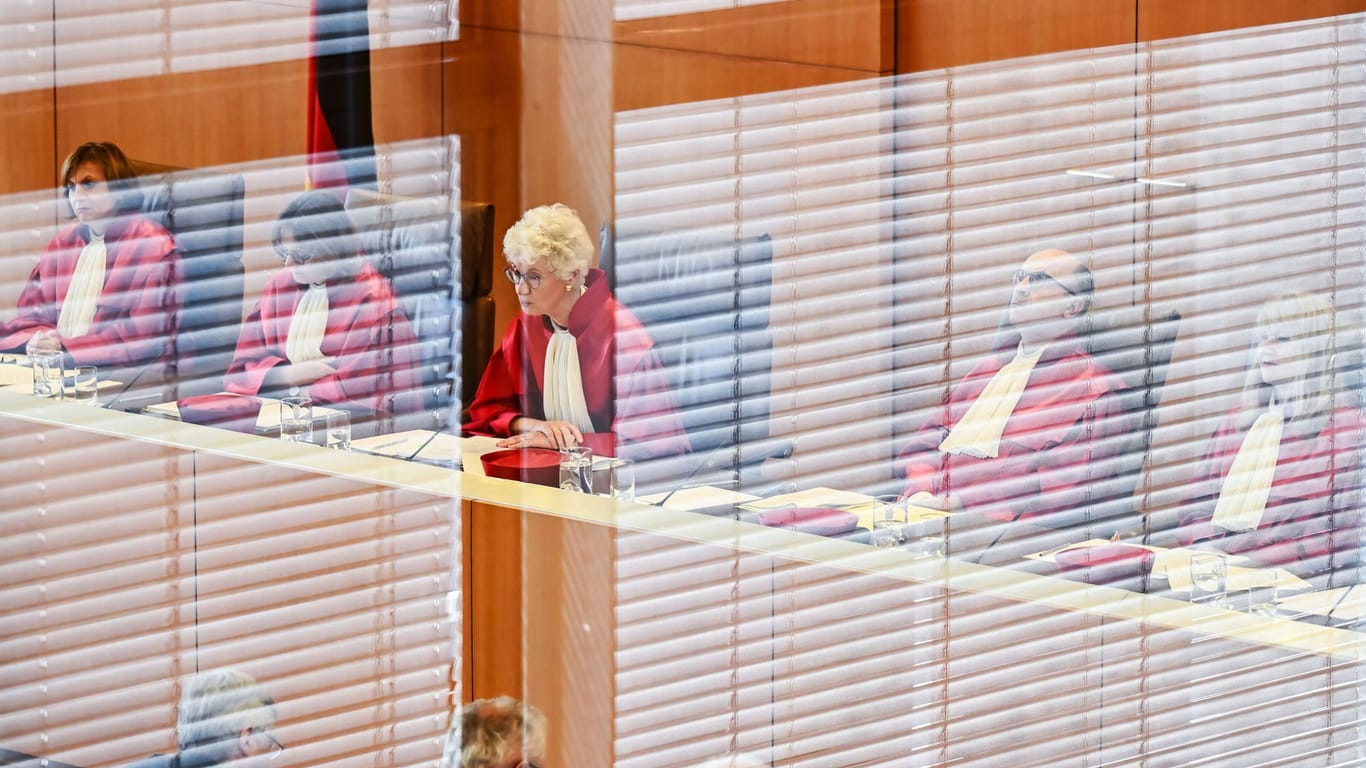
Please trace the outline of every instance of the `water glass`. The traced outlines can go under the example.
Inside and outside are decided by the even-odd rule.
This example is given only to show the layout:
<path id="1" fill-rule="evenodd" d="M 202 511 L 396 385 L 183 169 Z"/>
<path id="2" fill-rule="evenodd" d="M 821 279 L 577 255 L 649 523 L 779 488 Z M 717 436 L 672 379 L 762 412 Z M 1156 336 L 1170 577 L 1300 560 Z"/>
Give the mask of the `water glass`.
<path id="1" fill-rule="evenodd" d="M 54 351 L 35 351 L 29 357 L 32 366 L 33 380 L 33 394 L 37 396 L 58 399 L 62 399 L 64 395 L 64 389 L 62 380 L 64 356 L 60 350 Z"/>
<path id="2" fill-rule="evenodd" d="M 907 503 L 901 497 L 894 496 L 880 496 L 875 499 L 872 535 L 872 543 L 876 548 L 893 548 L 901 546 L 905 540 L 905 530 L 907 518 Z"/>
<path id="3" fill-rule="evenodd" d="M 906 550 L 918 559 L 943 559 L 946 555 L 946 548 L 948 516 L 944 514 L 924 517 L 908 523 L 906 527 Z"/>
<path id="4" fill-rule="evenodd" d="M 311 443 L 313 439 L 313 425 L 312 402 L 308 397 L 287 397 L 280 400 L 280 420 L 281 438 L 289 442 Z"/>
<path id="5" fill-rule="evenodd" d="M 90 365 L 80 365 L 75 368 L 72 383 L 72 397 L 78 403 L 98 407 L 99 403 L 97 394 L 98 390 L 98 371 L 96 366 Z"/>
<path id="6" fill-rule="evenodd" d="M 1197 552 L 1190 556 L 1191 602 L 1204 603 L 1219 607 L 1226 607 L 1227 583 L 1227 566 L 1225 556 L 1220 553 Z"/>
<path id="7" fill-rule="evenodd" d="M 593 494 L 593 455 L 591 449 L 581 446 L 560 449 L 559 478 L 560 488 L 567 491 L 589 494 Z"/>
<path id="8" fill-rule="evenodd" d="M 338 410 L 328 414 L 326 422 L 326 447 L 338 450 L 349 451 L 351 446 L 351 426 L 348 412 Z"/>
<path id="9" fill-rule="evenodd" d="M 609 465 L 610 475 L 610 496 L 615 499 L 623 501 L 635 501 L 635 467 L 632 461 L 624 459 L 613 459 Z"/>
<path id="10" fill-rule="evenodd" d="M 1248 609 L 1249 613 L 1270 617 L 1274 617 L 1277 611 L 1279 574 L 1277 570 L 1273 569 L 1265 571 L 1260 571 L 1251 576 L 1256 580 L 1248 591 Z"/>

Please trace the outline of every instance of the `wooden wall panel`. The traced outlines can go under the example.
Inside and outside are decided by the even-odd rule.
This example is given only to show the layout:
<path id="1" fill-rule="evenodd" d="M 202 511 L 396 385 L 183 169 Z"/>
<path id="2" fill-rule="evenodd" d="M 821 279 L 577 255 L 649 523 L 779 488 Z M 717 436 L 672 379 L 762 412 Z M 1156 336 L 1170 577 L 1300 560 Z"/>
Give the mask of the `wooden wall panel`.
<path id="1" fill-rule="evenodd" d="M 0 144 L 0 194 L 55 187 L 60 160 L 53 145 L 54 125 L 54 91 L 50 89 L 39 90 L 0 94 L 0 114 L 5 115 L 5 141 Z"/>
<path id="2" fill-rule="evenodd" d="M 1138 10 L 1137 39 L 1144 42 L 1153 40 L 1362 12 L 1366 12 L 1366 0 L 1260 0 L 1251 3 L 1234 0 L 1135 0 Z"/>
<path id="3" fill-rule="evenodd" d="M 442 44 L 397 47 L 374 50 L 371 55 L 371 78 L 373 129 L 376 143 L 381 144 L 443 135 L 444 109 L 442 103 Z"/>
<path id="4" fill-rule="evenodd" d="M 1134 41 L 1135 7 L 1132 0 L 1036 0 L 1026 3 L 1003 3 L 990 0 L 898 0 L 896 7 L 896 72 L 912 72 L 1070 50 L 1127 43 Z"/>
<path id="5" fill-rule="evenodd" d="M 612 64 L 614 73 L 614 110 L 620 111 L 733 97 L 863 79 L 872 76 L 866 71 L 772 61 L 702 52 L 622 44 L 615 46 Z"/>
<path id="6" fill-rule="evenodd" d="M 522 512 L 476 502 L 470 505 L 470 551 L 463 556 L 471 592 L 467 601 L 470 627 L 470 641 L 462 653 L 470 684 L 462 693 L 466 700 L 504 695 L 520 696 L 524 684 L 522 672 L 524 653 L 522 623 L 523 601 Z"/>
<path id="7" fill-rule="evenodd" d="M 613 39 L 619 43 L 739 56 L 771 63 L 780 62 L 859 70 L 866 73 L 889 72 L 892 67 L 892 5 L 890 0 L 790 0 L 786 2 L 761 4 L 729 10 L 617 22 Z"/>

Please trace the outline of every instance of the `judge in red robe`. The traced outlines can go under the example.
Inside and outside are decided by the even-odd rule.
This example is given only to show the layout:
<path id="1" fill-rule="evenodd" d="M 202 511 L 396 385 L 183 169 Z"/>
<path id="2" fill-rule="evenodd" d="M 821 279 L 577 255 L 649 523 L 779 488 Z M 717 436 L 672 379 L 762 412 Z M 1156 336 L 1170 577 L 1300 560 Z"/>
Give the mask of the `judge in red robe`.
<path id="1" fill-rule="evenodd" d="M 898 459 L 907 479 L 905 494 L 915 503 L 956 513 L 950 523 L 953 551 L 981 556 L 983 562 L 1005 562 L 1072 538 L 1111 533 L 1094 529 L 1088 505 L 1093 483 L 1109 476 L 1124 426 L 1116 394 L 1121 382 L 1085 351 L 1075 332 L 1089 306 L 1091 275 L 1075 256 L 1057 249 L 1032 254 L 1017 273 L 1008 318 L 1020 337 L 1020 346 L 1002 351 L 982 362 L 951 390 L 943 403 L 902 449 Z M 988 403 L 984 401 L 968 425 L 963 421 L 986 391 L 990 402 L 1000 404 L 987 439 L 972 438 L 983 424 Z"/>
<path id="2" fill-rule="evenodd" d="M 178 309 L 176 284 L 178 257 L 172 237 L 160 226 L 138 215 L 141 199 L 129 161 L 117 146 L 107 143 L 87 143 L 67 156 L 60 171 L 68 202 L 77 221 L 59 232 L 44 250 L 19 297 L 17 315 L 0 326 L 0 350 L 23 350 L 32 340 L 37 348 L 65 350 L 71 363 L 104 366 L 130 366 L 170 357 Z"/>
<path id="3" fill-rule="evenodd" d="M 364 415 L 381 415 L 411 411 L 421 407 L 416 338 L 389 282 L 364 260 L 356 233 L 340 202 L 328 192 L 316 191 L 303 194 L 284 209 L 277 223 L 273 244 L 287 268 L 275 274 L 244 324 L 224 383 L 229 392 L 251 395 L 306 395 L 317 404 L 342 407 Z"/>
<path id="4" fill-rule="evenodd" d="M 515 285 L 523 313 L 514 321 L 491 358 L 470 408 L 466 430 L 507 438 L 499 444 L 508 447 L 567 447 L 588 442 L 596 451 L 638 459 L 682 454 L 690 448 L 665 375 L 647 332 L 630 311 L 613 300 L 602 271 L 590 268 L 593 246 L 585 228 L 573 210 L 558 204 L 532 209 L 510 229 L 504 240 L 504 253 L 510 264 L 505 273 Z"/>
<path id="5" fill-rule="evenodd" d="M 1240 403 L 1220 422 L 1193 477 L 1182 507 L 1179 537 L 1184 546 L 1203 544 L 1248 557 L 1258 564 L 1285 567 L 1300 576 L 1339 586 L 1357 583 L 1361 465 L 1364 420 L 1359 408 L 1335 403 L 1334 347 L 1335 313 L 1325 300 L 1308 294 L 1288 294 L 1266 303 L 1258 319 L 1257 344 Z"/>

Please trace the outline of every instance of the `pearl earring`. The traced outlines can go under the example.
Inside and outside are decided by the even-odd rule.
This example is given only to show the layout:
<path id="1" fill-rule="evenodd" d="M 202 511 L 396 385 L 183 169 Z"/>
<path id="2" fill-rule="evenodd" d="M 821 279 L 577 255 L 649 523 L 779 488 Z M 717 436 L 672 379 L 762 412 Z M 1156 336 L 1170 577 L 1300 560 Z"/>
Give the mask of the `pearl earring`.
<path id="1" fill-rule="evenodd" d="M 572 289 L 572 285 L 570 284 L 566 284 L 564 288 L 565 292 L 570 292 Z"/>

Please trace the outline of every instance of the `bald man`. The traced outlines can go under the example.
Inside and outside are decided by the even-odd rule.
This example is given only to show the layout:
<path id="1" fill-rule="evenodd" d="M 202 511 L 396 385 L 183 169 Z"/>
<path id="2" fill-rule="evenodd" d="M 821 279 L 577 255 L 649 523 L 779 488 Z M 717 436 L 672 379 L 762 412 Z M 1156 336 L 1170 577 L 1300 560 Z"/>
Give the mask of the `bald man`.
<path id="1" fill-rule="evenodd" d="M 956 513 L 950 522 L 950 554 L 994 564 L 1016 561 L 1025 554 L 1111 532 L 1089 516 L 1090 482 L 1105 477 L 1123 431 L 1116 394 L 1121 383 L 1089 355 L 1076 335 L 1090 305 L 1094 279 L 1083 263 L 1070 253 L 1050 248 L 1030 255 L 1016 274 L 1007 317 L 1020 342 L 983 361 L 953 388 L 942 405 L 902 450 L 898 461 L 907 478 L 906 494 L 915 503 Z"/>

